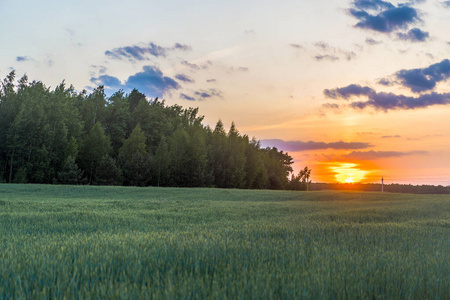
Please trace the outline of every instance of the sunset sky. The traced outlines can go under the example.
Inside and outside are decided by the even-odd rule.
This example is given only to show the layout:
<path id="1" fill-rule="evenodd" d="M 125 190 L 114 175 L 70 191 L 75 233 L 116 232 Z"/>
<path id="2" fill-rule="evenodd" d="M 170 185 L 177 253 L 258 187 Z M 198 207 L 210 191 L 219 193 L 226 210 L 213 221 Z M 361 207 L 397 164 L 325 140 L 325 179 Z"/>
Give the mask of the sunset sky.
<path id="1" fill-rule="evenodd" d="M 178 104 L 184 107 L 199 107 L 207 125 L 213 126 L 220 118 L 228 129 L 234 120 L 240 133 L 258 138 L 263 146 L 274 146 L 289 153 L 294 159 L 296 172 L 305 166 L 312 168 L 312 181 L 345 182 L 380 182 L 382 175 L 387 183 L 437 184 L 450 185 L 450 49 L 450 1 L 417 0 L 408 2 L 372 0 L 348 1 L 241 0 L 217 1 L 194 0 L 138 1 L 133 0 L 27 1 L 0 0 L 1 26 L 0 77 L 4 78 L 14 68 L 19 79 L 25 72 L 31 80 L 40 80 L 52 89 L 64 79 L 79 91 L 104 85 L 108 95 L 120 89 L 128 92 L 135 88 L 152 98 L 164 98 L 167 104 Z"/>

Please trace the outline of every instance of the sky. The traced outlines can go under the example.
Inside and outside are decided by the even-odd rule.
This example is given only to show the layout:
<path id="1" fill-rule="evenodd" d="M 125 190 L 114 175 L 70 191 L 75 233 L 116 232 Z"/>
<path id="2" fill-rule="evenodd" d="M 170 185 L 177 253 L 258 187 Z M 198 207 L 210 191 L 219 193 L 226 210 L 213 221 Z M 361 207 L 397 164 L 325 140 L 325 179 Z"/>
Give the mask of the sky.
<path id="1" fill-rule="evenodd" d="M 108 96 L 122 88 L 126 93 L 136 88 L 150 99 L 158 97 L 169 105 L 178 104 L 184 107 L 198 107 L 206 125 L 213 127 L 220 118 L 228 128 L 234 120 L 240 133 L 260 140 L 263 147 L 274 146 L 289 153 L 294 159 L 295 173 L 307 165 L 311 170 L 311 180 L 317 182 L 373 182 L 398 183 L 450 185 L 450 55 L 450 1 L 415 0 L 411 1 L 354 0 L 316 1 L 271 0 L 187 1 L 176 0 L 156 1 L 133 0 L 19 1 L 0 0 L 0 28 L 0 77 L 4 78 L 14 69 L 18 78 L 25 74 L 32 80 L 39 80 L 52 89 L 64 80 L 78 91 L 91 91 L 99 85 L 104 85 Z"/>

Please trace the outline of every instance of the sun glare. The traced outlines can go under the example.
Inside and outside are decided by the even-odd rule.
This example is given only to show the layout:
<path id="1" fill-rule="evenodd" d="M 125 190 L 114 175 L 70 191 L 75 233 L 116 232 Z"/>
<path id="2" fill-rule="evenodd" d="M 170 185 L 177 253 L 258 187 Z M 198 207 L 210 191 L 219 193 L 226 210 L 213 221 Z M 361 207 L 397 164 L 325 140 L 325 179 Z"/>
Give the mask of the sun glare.
<path id="1" fill-rule="evenodd" d="M 337 163 L 337 165 L 333 166 L 330 167 L 330 171 L 331 169 L 335 174 L 334 176 L 337 181 L 341 183 L 355 183 L 359 182 L 364 179 L 369 172 L 357 168 L 358 164 L 352 163 Z"/>

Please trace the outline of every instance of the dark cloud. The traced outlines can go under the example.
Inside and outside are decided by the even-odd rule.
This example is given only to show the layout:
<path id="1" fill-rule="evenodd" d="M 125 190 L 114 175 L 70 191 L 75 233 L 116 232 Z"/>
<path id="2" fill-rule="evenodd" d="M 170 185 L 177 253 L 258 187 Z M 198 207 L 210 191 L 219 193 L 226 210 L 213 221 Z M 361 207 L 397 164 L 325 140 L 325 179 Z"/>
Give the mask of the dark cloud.
<path id="1" fill-rule="evenodd" d="M 105 51 L 105 55 L 115 59 L 125 59 L 142 61 L 143 60 L 149 60 L 148 55 L 151 55 L 155 57 L 159 57 L 160 56 L 165 57 L 167 54 L 167 49 L 151 42 L 151 43 L 146 46 L 138 46 L 136 45 L 116 48 L 111 51 Z"/>
<path id="2" fill-rule="evenodd" d="M 110 51 L 105 51 L 105 55 L 111 58 L 120 60 L 125 59 L 132 61 L 140 61 L 149 60 L 149 56 L 158 57 L 166 57 L 169 51 L 175 50 L 188 51 L 193 50 L 190 46 L 183 44 L 177 43 L 172 47 L 163 47 L 156 44 L 151 41 L 148 45 L 140 46 L 136 45 L 116 48 Z"/>
<path id="3" fill-rule="evenodd" d="M 365 42 L 370 45 L 376 45 L 381 43 L 381 41 L 378 41 L 371 38 L 366 38 Z"/>
<path id="4" fill-rule="evenodd" d="M 222 98 L 223 96 L 221 91 L 214 89 L 210 89 L 208 90 L 204 90 L 196 91 L 194 94 L 198 96 L 203 99 L 214 97 L 217 97 Z"/>
<path id="5" fill-rule="evenodd" d="M 343 99 L 348 100 L 350 97 L 364 95 L 368 95 L 375 92 L 374 90 L 368 87 L 361 87 L 360 85 L 352 84 L 346 87 L 333 89 L 332 90 L 326 89 L 324 91 L 324 95 L 329 98 L 336 99 L 342 98 Z"/>
<path id="6" fill-rule="evenodd" d="M 122 87 L 122 85 L 121 81 L 117 78 L 112 76 L 106 75 L 102 75 L 97 78 L 91 78 L 91 82 L 97 85 L 97 86 L 102 85 L 109 88 L 118 88 Z"/>
<path id="7" fill-rule="evenodd" d="M 180 97 L 186 100 L 193 101 L 195 101 L 195 98 L 189 96 L 183 93 L 180 93 Z"/>
<path id="8" fill-rule="evenodd" d="M 175 78 L 181 81 L 190 83 L 194 83 L 195 81 L 193 79 L 186 75 L 182 74 L 179 74 L 175 75 Z"/>
<path id="9" fill-rule="evenodd" d="M 427 41 L 425 40 L 429 38 L 429 33 L 421 30 L 422 29 L 417 28 L 413 28 L 406 33 L 397 33 L 397 37 L 402 40 L 405 40 L 415 42 L 422 42 Z"/>
<path id="10" fill-rule="evenodd" d="M 319 61 L 326 60 L 331 61 L 335 61 L 339 60 L 339 57 L 332 55 L 316 55 L 314 58 Z"/>
<path id="11" fill-rule="evenodd" d="M 27 56 L 17 56 L 16 59 L 17 62 L 33 61 L 35 60 L 31 57 Z"/>
<path id="12" fill-rule="evenodd" d="M 397 95 L 392 93 L 378 92 L 369 87 L 363 87 L 353 84 L 346 87 L 330 90 L 324 90 L 324 95 L 330 98 L 337 99 L 341 98 L 347 100 L 354 96 L 362 96 L 367 97 L 367 101 L 358 101 L 350 103 L 350 107 L 359 109 L 363 109 L 370 107 L 383 111 L 403 109 L 413 109 L 426 107 L 434 105 L 444 105 L 450 103 L 450 93 L 439 94 L 437 93 L 424 94 L 417 97 L 410 97 L 402 95 Z"/>
<path id="13" fill-rule="evenodd" d="M 353 4 L 356 8 L 361 9 L 367 10 L 368 9 L 373 10 L 390 9 L 395 7 L 394 5 L 388 2 L 377 0 L 355 0 Z"/>
<path id="14" fill-rule="evenodd" d="M 349 10 L 350 14 L 359 20 L 355 27 L 364 29 L 368 29 L 385 33 L 389 33 L 401 29 L 407 29 L 409 25 L 414 24 L 421 21 L 421 20 L 416 9 L 405 4 L 400 4 L 399 6 L 395 6 L 388 2 L 376 0 L 365 0 L 363 1 L 354 1 L 353 4 L 355 8 Z M 375 14 L 371 14 L 366 10 L 375 10 Z"/>
<path id="15" fill-rule="evenodd" d="M 160 97 L 169 92 L 180 88 L 180 85 L 173 79 L 164 75 L 157 67 L 151 66 L 144 66 L 143 71 L 130 76 L 127 79 L 124 84 L 116 77 L 104 74 L 98 77 L 92 77 L 90 81 L 98 85 L 104 85 L 107 94 L 111 94 L 115 92 L 119 89 L 123 89 L 125 91 L 130 91 L 136 88 L 136 89 L 150 97 Z"/>
<path id="16" fill-rule="evenodd" d="M 143 71 L 129 77 L 125 84 L 127 88 L 131 89 L 135 88 L 142 92 L 148 96 L 153 97 L 160 97 L 162 96 L 171 90 L 175 90 L 180 88 L 180 85 L 173 79 L 169 77 L 164 76 L 162 72 L 157 67 L 149 66 L 144 66 Z"/>
<path id="17" fill-rule="evenodd" d="M 191 51 L 192 49 L 192 47 L 188 45 L 177 43 L 175 43 L 174 47 L 172 48 L 176 50 L 187 51 Z"/>
<path id="18" fill-rule="evenodd" d="M 286 141 L 279 139 L 268 139 L 264 140 L 261 140 L 261 144 L 265 147 L 276 147 L 285 151 L 295 152 L 312 150 L 327 149 L 345 150 L 354 149 L 364 149 L 374 146 L 370 143 L 358 142 L 345 142 L 341 141 L 328 143 L 324 142 L 318 142 L 310 141 L 306 142 L 300 141 Z"/>
<path id="19" fill-rule="evenodd" d="M 446 59 L 438 63 L 430 65 L 429 67 L 418 69 L 400 70 L 395 74 L 397 78 L 401 81 L 401 84 L 409 88 L 414 92 L 417 93 L 434 89 L 437 82 L 444 81 L 450 77 L 450 60 Z"/>
<path id="20" fill-rule="evenodd" d="M 210 79 L 206 80 L 206 82 L 211 83 L 211 82 L 215 82 L 218 80 L 214 79 Z"/>
<path id="21" fill-rule="evenodd" d="M 388 79 L 384 78 L 383 78 L 379 80 L 378 81 L 377 83 L 381 85 L 388 86 L 394 85 L 393 84 L 393 82 Z"/>
<path id="22" fill-rule="evenodd" d="M 407 152 L 391 151 L 375 151 L 371 150 L 369 151 L 354 151 L 348 154 L 341 156 L 345 159 L 358 160 L 373 160 L 383 158 L 399 157 L 403 156 L 414 155 L 426 155 L 429 153 L 425 151 L 411 151 Z"/>

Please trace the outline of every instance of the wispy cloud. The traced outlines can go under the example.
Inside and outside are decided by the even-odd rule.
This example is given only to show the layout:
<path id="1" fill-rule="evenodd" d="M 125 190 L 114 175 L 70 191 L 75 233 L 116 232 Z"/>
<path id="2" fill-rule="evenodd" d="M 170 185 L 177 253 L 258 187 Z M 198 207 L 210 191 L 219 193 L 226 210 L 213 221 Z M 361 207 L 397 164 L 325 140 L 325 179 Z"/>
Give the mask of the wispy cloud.
<path id="1" fill-rule="evenodd" d="M 355 160 L 374 160 L 384 158 L 400 157 L 404 156 L 415 155 L 425 155 L 430 154 L 426 151 L 410 151 L 406 152 L 394 151 L 375 151 L 372 150 L 368 151 L 352 151 L 351 153 L 344 155 L 342 155 L 342 158 L 346 159 Z"/>
<path id="2" fill-rule="evenodd" d="M 365 42 L 370 45 L 376 45 L 381 43 L 381 41 L 378 41 L 372 38 L 366 38 Z"/>
<path id="3" fill-rule="evenodd" d="M 127 59 L 131 61 L 139 61 L 150 60 L 149 56 L 158 57 L 166 57 L 169 51 L 178 50 L 185 51 L 189 51 L 193 49 L 190 46 L 178 43 L 177 43 L 172 47 L 163 47 L 152 42 L 148 44 L 144 45 L 137 45 L 121 47 L 110 50 L 105 51 L 105 55 L 111 58 L 120 60 Z"/>
<path id="4" fill-rule="evenodd" d="M 17 56 L 16 59 L 17 62 L 24 62 L 29 61 L 33 61 L 35 60 L 31 57 L 27 56 Z"/>
<path id="5" fill-rule="evenodd" d="M 216 89 L 210 89 L 206 90 L 200 90 L 195 92 L 194 94 L 202 99 L 210 98 L 213 97 L 217 97 L 222 98 L 223 96 L 221 91 Z"/>
<path id="6" fill-rule="evenodd" d="M 300 141 L 286 141 L 279 139 L 265 139 L 260 141 L 263 147 L 276 147 L 282 150 L 287 151 L 295 152 L 313 150 L 327 149 L 344 150 L 363 149 L 368 148 L 373 146 L 372 144 L 363 142 L 344 142 L 342 141 L 326 143 L 327 142 L 320 142 L 310 141 L 306 142 Z"/>
<path id="7" fill-rule="evenodd" d="M 191 101 L 195 101 L 195 98 L 193 97 L 191 97 L 183 93 L 180 93 L 180 97 L 183 99 Z"/>
<path id="8" fill-rule="evenodd" d="M 176 77 L 175 78 L 181 81 L 189 83 L 193 83 L 195 82 L 194 79 L 193 79 L 186 75 L 182 74 L 178 74 L 174 76 Z"/>
<path id="9" fill-rule="evenodd" d="M 318 42 L 313 45 L 321 52 L 314 56 L 315 59 L 319 61 L 327 60 L 330 61 L 336 61 L 342 59 L 348 60 L 349 61 L 356 58 L 356 53 L 352 51 L 349 51 L 335 47 L 332 46 L 323 41 Z"/>
<path id="10" fill-rule="evenodd" d="M 187 67 L 192 71 L 205 70 L 212 66 L 212 62 L 210 61 L 209 60 L 204 63 L 200 64 L 191 63 L 185 60 L 181 62 L 181 64 Z"/>

